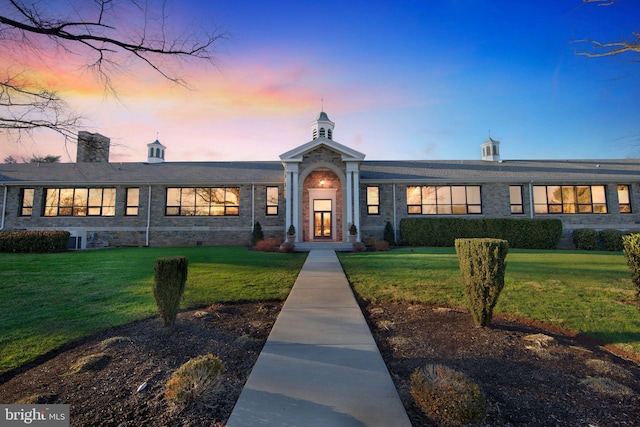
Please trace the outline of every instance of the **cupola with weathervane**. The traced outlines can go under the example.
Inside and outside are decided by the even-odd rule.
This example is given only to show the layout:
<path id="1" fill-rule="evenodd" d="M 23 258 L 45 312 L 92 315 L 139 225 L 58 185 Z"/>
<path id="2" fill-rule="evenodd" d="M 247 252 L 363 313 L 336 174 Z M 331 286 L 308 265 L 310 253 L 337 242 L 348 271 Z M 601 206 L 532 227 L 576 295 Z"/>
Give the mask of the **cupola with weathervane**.
<path id="1" fill-rule="evenodd" d="M 494 140 L 490 137 L 481 145 L 482 153 L 482 160 L 491 161 L 500 161 L 499 146 L 501 142 Z"/>
<path id="2" fill-rule="evenodd" d="M 160 143 L 157 138 L 154 142 L 147 144 L 148 150 L 148 163 L 160 163 L 164 162 L 165 157 L 165 153 L 166 147 Z"/>
<path id="3" fill-rule="evenodd" d="M 335 123 L 330 120 L 325 112 L 321 111 L 319 115 L 315 121 L 311 123 L 312 129 L 312 140 L 320 139 L 324 139 L 333 140 L 333 131 Z"/>

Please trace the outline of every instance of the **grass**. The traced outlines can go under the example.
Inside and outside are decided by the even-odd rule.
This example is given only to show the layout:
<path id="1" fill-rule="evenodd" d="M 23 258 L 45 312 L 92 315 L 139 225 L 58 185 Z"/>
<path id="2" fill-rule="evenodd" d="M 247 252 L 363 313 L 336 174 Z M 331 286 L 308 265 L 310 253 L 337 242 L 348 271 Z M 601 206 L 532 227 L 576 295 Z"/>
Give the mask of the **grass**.
<path id="1" fill-rule="evenodd" d="M 151 316 L 157 313 L 152 291 L 155 258 L 179 255 L 186 256 L 189 262 L 188 278 L 182 308 L 195 308 L 218 302 L 280 300 L 286 298 L 305 259 L 305 254 L 281 254 L 250 251 L 242 247 L 189 247 L 185 248 L 120 248 L 52 254 L 0 254 L 0 267 L 0 373 L 7 371 L 74 340 L 91 335 L 101 330 Z"/>
<path id="2" fill-rule="evenodd" d="M 635 291 L 631 281 L 631 276 L 622 253 L 569 251 L 510 250 L 506 260 L 505 285 L 494 312 L 520 316 L 560 326 L 619 346 L 640 355 L 640 309 L 626 302 L 633 300 Z M 386 252 L 339 254 L 340 260 L 354 291 L 364 298 L 374 300 L 392 300 L 430 303 L 461 307 L 466 305 L 455 250 L 451 248 L 419 248 L 415 249 L 402 249 Z"/>

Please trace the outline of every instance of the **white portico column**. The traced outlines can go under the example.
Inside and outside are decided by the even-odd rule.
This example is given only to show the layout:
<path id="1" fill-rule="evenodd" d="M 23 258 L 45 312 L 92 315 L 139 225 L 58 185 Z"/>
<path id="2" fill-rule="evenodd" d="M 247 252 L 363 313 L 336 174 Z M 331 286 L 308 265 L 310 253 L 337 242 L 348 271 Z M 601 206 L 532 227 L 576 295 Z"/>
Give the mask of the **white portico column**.
<path id="1" fill-rule="evenodd" d="M 298 163 L 286 163 L 285 171 L 286 179 L 285 185 L 286 189 L 285 202 L 285 212 L 286 216 L 285 225 L 285 234 L 291 225 L 295 226 L 296 232 L 295 240 L 297 243 L 302 232 L 299 228 L 298 211 L 299 198 L 298 191 L 299 187 L 298 178 Z"/>
<path id="2" fill-rule="evenodd" d="M 347 178 L 347 222 L 355 225 L 358 230 L 358 237 L 357 241 L 360 241 L 360 226 L 359 221 L 360 217 L 359 212 L 359 164 L 356 162 L 347 162 L 346 172 Z"/>

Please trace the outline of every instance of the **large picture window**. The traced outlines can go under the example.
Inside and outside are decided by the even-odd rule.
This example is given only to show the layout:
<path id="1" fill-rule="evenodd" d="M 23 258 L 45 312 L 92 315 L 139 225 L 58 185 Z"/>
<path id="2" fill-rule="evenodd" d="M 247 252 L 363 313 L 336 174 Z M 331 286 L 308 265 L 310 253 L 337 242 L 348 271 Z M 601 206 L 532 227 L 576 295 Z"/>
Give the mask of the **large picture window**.
<path id="1" fill-rule="evenodd" d="M 367 189 L 366 202 L 367 200 L 367 213 L 370 215 L 379 215 L 379 207 L 380 203 L 379 192 L 379 187 L 375 186 L 368 186 Z"/>
<path id="2" fill-rule="evenodd" d="M 44 216 L 115 216 L 115 208 L 116 188 L 50 188 L 46 190 L 45 197 Z"/>
<path id="3" fill-rule="evenodd" d="M 20 209 L 19 216 L 32 216 L 33 211 L 34 189 L 24 188 L 26 189 L 22 189 L 21 200 L 21 205 Z"/>
<path id="4" fill-rule="evenodd" d="M 407 210 L 408 214 L 425 215 L 455 215 L 478 214 L 482 213 L 481 195 L 480 186 L 409 186 L 407 189 Z"/>
<path id="5" fill-rule="evenodd" d="M 166 211 L 166 216 L 235 216 L 239 215 L 240 189 L 237 187 L 206 187 L 202 188 L 167 188 Z"/>
<path id="6" fill-rule="evenodd" d="M 278 215 L 278 204 L 279 202 L 278 187 L 272 186 L 274 187 L 266 187 L 266 215 L 270 216 L 274 216 Z"/>
<path id="7" fill-rule="evenodd" d="M 619 204 L 619 209 L 620 213 L 631 213 L 630 193 L 629 189 L 629 185 L 618 185 L 617 188 Z"/>
<path id="8" fill-rule="evenodd" d="M 598 214 L 607 213 L 607 207 L 605 189 L 604 185 L 550 185 L 546 186 L 533 186 L 534 209 L 536 214 L 565 214 L 588 213 L 596 213 Z"/>

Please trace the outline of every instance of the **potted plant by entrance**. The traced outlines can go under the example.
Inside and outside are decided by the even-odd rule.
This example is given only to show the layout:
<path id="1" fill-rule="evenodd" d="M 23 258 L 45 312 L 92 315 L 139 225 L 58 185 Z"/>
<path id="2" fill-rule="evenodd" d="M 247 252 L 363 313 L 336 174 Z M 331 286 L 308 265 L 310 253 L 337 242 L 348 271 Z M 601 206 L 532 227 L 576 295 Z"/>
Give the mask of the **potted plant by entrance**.
<path id="1" fill-rule="evenodd" d="M 296 233 L 294 225 L 292 223 L 289 228 L 286 234 L 286 240 L 291 243 L 294 242 Z"/>
<path id="2" fill-rule="evenodd" d="M 355 224 L 351 224 L 350 228 L 349 229 L 349 234 L 348 238 L 350 243 L 353 243 L 357 241 L 357 235 L 358 233 L 357 228 Z"/>

